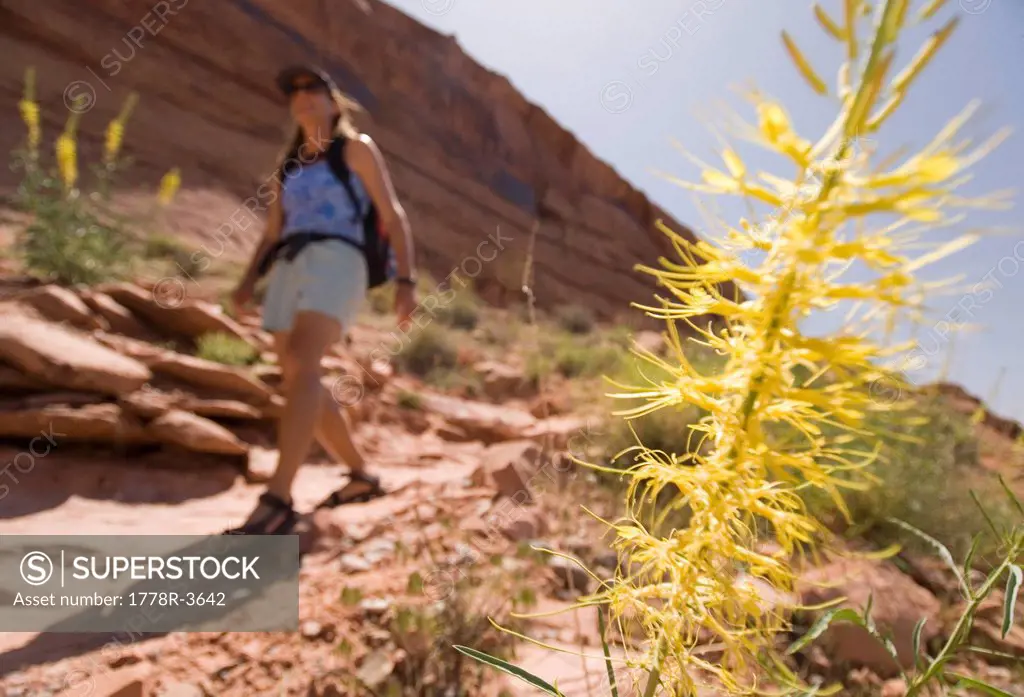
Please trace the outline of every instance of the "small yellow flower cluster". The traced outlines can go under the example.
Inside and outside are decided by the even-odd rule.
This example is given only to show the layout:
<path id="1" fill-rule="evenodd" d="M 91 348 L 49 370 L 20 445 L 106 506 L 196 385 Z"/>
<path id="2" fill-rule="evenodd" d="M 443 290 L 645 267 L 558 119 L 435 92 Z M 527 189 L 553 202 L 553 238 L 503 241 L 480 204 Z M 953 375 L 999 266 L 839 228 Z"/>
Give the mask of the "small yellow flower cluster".
<path id="1" fill-rule="evenodd" d="M 67 191 L 74 189 L 78 176 L 76 132 L 79 115 L 78 111 L 72 110 L 64 130 L 55 142 L 55 149 L 59 173 Z"/>
<path id="2" fill-rule="evenodd" d="M 71 108 L 65 127 L 54 143 L 57 170 L 66 192 L 72 192 L 78 182 L 79 176 L 77 129 L 83 111 L 81 103 L 75 103 Z M 28 156 L 34 163 L 38 158 L 38 148 L 41 141 L 40 109 L 35 92 L 35 70 L 30 67 L 25 71 L 23 96 L 19 103 L 19 111 L 27 129 L 26 143 Z M 113 170 L 122 149 L 126 125 L 138 102 L 138 95 L 133 92 L 128 95 L 119 113 L 108 125 L 105 132 L 103 163 L 106 167 L 105 173 L 101 173 L 101 180 L 106 181 Z M 160 183 L 157 199 L 161 206 L 169 205 L 181 185 L 180 169 L 174 168 L 165 174 Z"/>
<path id="3" fill-rule="evenodd" d="M 39 106 L 35 99 L 35 71 L 31 67 L 26 69 L 23 99 L 19 101 L 19 110 L 27 129 L 27 145 L 29 154 L 34 160 L 38 155 L 38 147 L 41 140 L 40 111 Z"/>
<path id="4" fill-rule="evenodd" d="M 160 183 L 158 195 L 158 201 L 162 206 L 166 206 L 170 204 L 180 187 L 181 181 L 180 172 L 178 168 L 173 168 L 163 176 Z"/>
<path id="5" fill-rule="evenodd" d="M 630 419 L 673 404 L 694 404 L 709 414 L 691 429 L 699 447 L 682 456 L 641 449 L 636 465 L 628 471 L 627 516 L 615 525 L 616 546 L 633 566 L 588 601 L 608 604 L 616 620 L 640 622 L 650 640 L 647 652 L 633 660 L 653 675 L 665 694 L 691 694 L 700 673 L 709 673 L 729 692 L 744 693 L 758 688 L 758 665 L 775 656 L 775 638 L 788 629 L 786 608 L 766 606 L 758 581 L 789 592 L 796 581 L 789 561 L 828 535 L 806 511 L 801 494 L 808 487 L 825 491 L 848 518 L 842 492 L 872 485 L 864 470 L 879 454 L 850 447 L 870 410 L 899 410 L 902 404 L 876 398 L 877 384 L 905 389 L 902 376 L 883 366 L 910 346 L 885 344 L 897 319 L 920 317 L 921 300 L 937 286 L 915 278 L 921 268 L 967 246 L 977 236 L 965 235 L 919 254 L 925 229 L 951 220 L 948 210 L 993 202 L 954 196 L 965 174 L 1003 135 L 971 152 L 955 138 L 971 109 L 951 121 L 926 147 L 892 167 L 871 162 L 874 153 L 861 150 L 862 139 L 877 131 L 956 23 L 940 28 L 902 74 L 887 81 L 897 38 L 906 21 L 910 0 L 881 0 L 875 4 L 874 30 L 867 45 L 859 44 L 856 30 L 871 2 L 844 0 L 845 21 L 841 26 L 816 5 L 815 13 L 827 34 L 846 45 L 849 61 L 839 75 L 840 114 L 817 143 L 800 138 L 783 106 L 754 93 L 758 123 L 743 125 L 745 138 L 793 163 L 798 173 L 792 180 L 750 171 L 733 149 L 723 151 L 724 171 L 696 160 L 703 170 L 701 183 L 678 182 L 693 191 L 739 196 L 772 207 L 774 223 L 768 236 L 746 220 L 728 230 L 726 243 L 691 242 L 665 228 L 682 263 L 661 259 L 661 269 L 644 267 L 669 294 L 646 313 L 666 320 L 673 355 L 666 360 L 637 347 L 636 354 L 673 376 L 610 396 L 643 404 L 617 413 Z M 678 324 L 690 325 L 696 340 L 727 358 L 723 372 L 710 376 L 688 362 Z M 849 309 L 844 330 L 825 336 L 805 334 L 801 323 L 811 312 Z M 788 34 L 782 39 L 798 70 L 816 93 L 829 91 Z M 695 326 L 692 319 L 710 314 L 725 318 L 726 329 Z M 728 298 L 719 289 L 730 280 L 744 290 L 746 299 Z M 765 259 L 755 266 L 744 261 L 739 251 L 761 249 Z M 695 647 L 715 643 L 721 658 L 711 662 Z M 918 14 L 920 22 L 932 18 L 941 3 L 932 2 Z M 766 530 L 775 547 L 762 545 Z"/>
<path id="6" fill-rule="evenodd" d="M 109 166 L 115 162 L 122 146 L 125 127 L 138 100 L 137 94 L 133 92 L 126 99 L 118 116 L 109 123 L 106 132 L 103 162 Z"/>

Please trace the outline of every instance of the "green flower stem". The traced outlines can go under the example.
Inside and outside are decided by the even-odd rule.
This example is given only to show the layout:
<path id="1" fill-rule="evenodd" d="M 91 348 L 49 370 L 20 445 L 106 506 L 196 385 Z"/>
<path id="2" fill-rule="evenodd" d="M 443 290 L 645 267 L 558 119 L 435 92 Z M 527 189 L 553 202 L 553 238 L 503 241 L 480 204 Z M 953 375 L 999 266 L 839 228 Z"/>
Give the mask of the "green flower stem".
<path id="1" fill-rule="evenodd" d="M 973 622 L 974 616 L 981 604 L 991 592 L 995 585 L 1022 551 L 1023 542 L 1017 540 L 998 567 L 989 576 L 985 583 L 977 593 L 972 596 L 967 607 L 960 617 L 949 638 L 924 673 L 914 679 L 908 687 L 906 697 L 915 697 L 926 684 L 936 676 L 956 650 L 962 641 L 962 637 L 970 628 Z"/>

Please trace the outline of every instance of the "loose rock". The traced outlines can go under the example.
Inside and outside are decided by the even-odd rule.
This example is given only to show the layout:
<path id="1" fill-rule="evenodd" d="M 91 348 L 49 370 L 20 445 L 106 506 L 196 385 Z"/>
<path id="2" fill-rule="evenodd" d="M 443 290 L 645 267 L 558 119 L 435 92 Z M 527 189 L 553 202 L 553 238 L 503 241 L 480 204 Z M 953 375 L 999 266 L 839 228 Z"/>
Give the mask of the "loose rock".
<path id="1" fill-rule="evenodd" d="M 914 661 L 912 635 L 917 622 L 924 617 L 928 620 L 923 630 L 922 644 L 938 635 L 941 624 L 938 619 L 941 606 L 934 596 L 902 573 L 891 563 L 854 558 L 836 560 L 829 564 L 807 571 L 801 579 L 802 605 L 817 605 L 845 597 L 844 606 L 860 609 L 866 605 L 869 595 L 873 596 L 872 617 L 881 632 L 891 632 L 898 656 L 905 668 L 911 667 Z M 853 624 L 839 623 L 830 627 L 820 639 L 822 646 L 834 662 L 866 667 L 879 676 L 892 677 L 898 673 L 898 667 L 882 645 L 865 630 Z"/>
<path id="2" fill-rule="evenodd" d="M 482 456 L 483 463 L 471 476 L 471 485 L 480 486 L 493 485 L 499 494 L 512 499 L 519 503 L 531 503 L 533 499 L 528 480 L 537 469 L 541 455 L 541 449 L 536 443 L 526 440 L 520 440 L 496 444 L 488 448 Z"/>
<path id="3" fill-rule="evenodd" d="M 469 401 L 452 397 L 437 395 L 424 395 L 424 408 L 440 415 L 450 423 L 463 431 L 471 439 L 491 443 L 510 440 L 523 437 L 524 432 L 536 423 L 536 419 L 527 412 L 514 408 Z"/>

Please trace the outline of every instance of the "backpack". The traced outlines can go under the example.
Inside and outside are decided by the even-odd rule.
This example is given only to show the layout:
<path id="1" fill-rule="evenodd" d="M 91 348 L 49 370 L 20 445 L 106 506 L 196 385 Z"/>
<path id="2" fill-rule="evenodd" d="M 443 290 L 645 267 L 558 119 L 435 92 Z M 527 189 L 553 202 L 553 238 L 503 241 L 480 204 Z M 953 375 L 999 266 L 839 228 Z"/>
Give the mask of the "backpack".
<path id="1" fill-rule="evenodd" d="M 387 232 L 382 228 L 378 212 L 371 199 L 366 215 L 362 221 L 364 244 L 356 246 L 364 253 L 368 271 L 368 288 L 372 289 L 386 283 L 394 274 L 394 259 Z M 358 221 L 359 202 L 351 183 L 351 172 L 346 163 L 344 153 L 348 139 L 341 134 L 333 139 L 326 152 L 326 158 L 328 165 L 347 193 L 356 216 L 354 223 Z"/>

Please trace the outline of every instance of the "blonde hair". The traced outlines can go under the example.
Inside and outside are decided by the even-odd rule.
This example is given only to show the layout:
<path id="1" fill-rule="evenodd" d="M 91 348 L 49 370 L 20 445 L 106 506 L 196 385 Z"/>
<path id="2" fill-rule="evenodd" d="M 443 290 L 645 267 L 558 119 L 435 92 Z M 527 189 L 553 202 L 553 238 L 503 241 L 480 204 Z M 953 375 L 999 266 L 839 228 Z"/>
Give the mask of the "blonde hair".
<path id="1" fill-rule="evenodd" d="M 330 93 L 331 99 L 337 107 L 338 113 L 333 119 L 331 129 L 333 137 L 342 136 L 349 139 L 357 139 L 360 134 L 352 119 L 352 112 L 357 111 L 364 111 L 360 104 L 338 89 L 332 89 Z M 275 169 L 275 176 L 280 182 L 284 167 L 289 161 L 299 158 L 301 148 L 307 139 L 300 125 L 296 124 L 292 136 L 287 140 L 286 145 L 279 156 L 277 165 Z"/>

